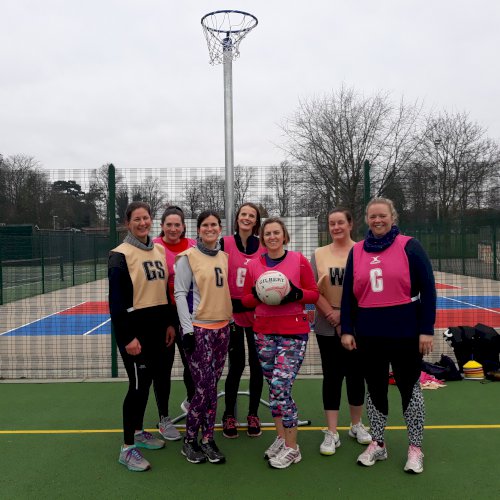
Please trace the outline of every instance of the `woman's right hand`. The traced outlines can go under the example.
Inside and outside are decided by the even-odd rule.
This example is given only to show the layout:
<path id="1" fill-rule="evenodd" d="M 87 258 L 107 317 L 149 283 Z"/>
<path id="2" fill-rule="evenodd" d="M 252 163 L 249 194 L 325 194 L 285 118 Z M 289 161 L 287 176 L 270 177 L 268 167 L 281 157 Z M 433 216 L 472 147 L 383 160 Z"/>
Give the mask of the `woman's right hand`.
<path id="1" fill-rule="evenodd" d="M 344 348 L 350 351 L 357 349 L 355 337 L 353 335 L 347 334 L 343 334 L 341 337 L 341 342 Z"/>
<path id="2" fill-rule="evenodd" d="M 125 349 L 127 353 L 134 356 L 140 354 L 141 352 L 141 345 L 138 339 L 134 338 L 130 343 L 125 346 Z"/>

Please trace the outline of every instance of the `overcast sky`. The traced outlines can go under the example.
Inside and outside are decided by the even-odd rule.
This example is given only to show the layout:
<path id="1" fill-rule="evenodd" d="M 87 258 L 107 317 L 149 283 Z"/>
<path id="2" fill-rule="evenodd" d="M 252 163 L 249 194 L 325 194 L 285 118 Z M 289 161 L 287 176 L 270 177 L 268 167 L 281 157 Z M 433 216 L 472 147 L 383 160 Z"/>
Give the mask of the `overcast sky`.
<path id="1" fill-rule="evenodd" d="M 407 101 L 423 100 L 427 110 L 468 111 L 472 119 L 487 127 L 491 137 L 500 140 L 500 55 L 500 0 L 265 0 L 176 0 L 0 0 L 0 153 L 6 156 L 20 153 L 33 156 L 47 169 L 66 168 L 91 169 L 112 161 L 118 167 L 215 167 L 224 165 L 223 66 L 209 66 L 207 46 L 200 25 L 201 16 L 215 9 L 238 9 L 253 13 L 260 22 L 241 44 L 241 57 L 233 63 L 234 133 L 234 163 L 253 166 L 276 164 L 285 158 L 279 146 L 285 141 L 278 125 L 297 108 L 299 99 L 320 96 L 346 85 L 368 96 L 377 90 L 390 91 L 396 102 L 403 95 Z"/>

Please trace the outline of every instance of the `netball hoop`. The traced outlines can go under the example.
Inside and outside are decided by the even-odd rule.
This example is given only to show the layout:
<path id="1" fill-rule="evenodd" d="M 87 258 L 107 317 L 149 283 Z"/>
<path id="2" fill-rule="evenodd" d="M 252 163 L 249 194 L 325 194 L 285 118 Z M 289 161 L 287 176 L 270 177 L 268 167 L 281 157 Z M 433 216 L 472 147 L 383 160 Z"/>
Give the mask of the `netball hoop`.
<path id="1" fill-rule="evenodd" d="M 258 22 L 257 18 L 251 14 L 236 10 L 219 10 L 207 14 L 201 18 L 201 23 L 208 47 L 210 60 L 210 65 L 223 64 L 224 74 L 224 114 L 225 136 L 225 206 L 226 234 L 233 235 L 234 207 L 234 162 L 233 129 L 232 80 L 232 61 L 239 56 L 239 46 L 241 42 L 251 30 L 257 26 Z"/>
<path id="2" fill-rule="evenodd" d="M 239 55 L 239 46 L 244 37 L 258 24 L 257 18 L 251 14 L 236 10 L 221 10 L 209 13 L 202 17 L 201 22 L 204 34 L 208 45 L 210 60 L 210 64 L 219 64 L 224 62 L 224 56 L 225 52 L 229 52 L 232 60 L 236 59 Z"/>

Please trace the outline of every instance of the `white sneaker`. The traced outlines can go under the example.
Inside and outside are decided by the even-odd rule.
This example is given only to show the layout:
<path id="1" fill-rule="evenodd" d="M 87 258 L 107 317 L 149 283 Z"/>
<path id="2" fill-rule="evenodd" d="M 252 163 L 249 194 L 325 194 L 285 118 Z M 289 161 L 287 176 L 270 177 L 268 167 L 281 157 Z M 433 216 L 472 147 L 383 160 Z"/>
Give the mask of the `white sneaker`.
<path id="1" fill-rule="evenodd" d="M 336 448 L 338 448 L 341 444 L 338 432 L 334 433 L 328 429 L 323 431 L 325 434 L 324 439 L 320 447 L 320 454 L 327 456 L 331 456 L 331 455 L 335 454 Z"/>
<path id="2" fill-rule="evenodd" d="M 363 425 L 361 421 L 357 424 L 351 424 L 349 431 L 349 437 L 356 438 L 358 443 L 363 444 L 370 444 L 372 441 L 372 437 L 368 431 L 368 429 Z"/>
<path id="3" fill-rule="evenodd" d="M 270 459 L 276 457 L 285 446 L 285 441 L 283 437 L 277 436 L 275 440 L 264 453 L 264 458 L 266 459 Z"/>
<path id="4" fill-rule="evenodd" d="M 405 473 L 406 472 L 418 474 L 423 472 L 423 461 L 424 455 L 420 448 L 416 446 L 410 445 L 408 451 L 408 458 L 404 468 Z"/>
<path id="5" fill-rule="evenodd" d="M 269 459 L 269 465 L 274 468 L 283 469 L 288 467 L 293 464 L 301 461 L 301 455 L 300 450 L 298 444 L 296 449 L 295 449 L 284 446 L 276 457 Z"/>
<path id="6" fill-rule="evenodd" d="M 376 441 L 372 441 L 371 443 L 362 454 L 360 454 L 357 460 L 358 464 L 366 466 L 373 466 L 377 460 L 386 460 L 388 456 L 386 446 L 380 447 Z"/>

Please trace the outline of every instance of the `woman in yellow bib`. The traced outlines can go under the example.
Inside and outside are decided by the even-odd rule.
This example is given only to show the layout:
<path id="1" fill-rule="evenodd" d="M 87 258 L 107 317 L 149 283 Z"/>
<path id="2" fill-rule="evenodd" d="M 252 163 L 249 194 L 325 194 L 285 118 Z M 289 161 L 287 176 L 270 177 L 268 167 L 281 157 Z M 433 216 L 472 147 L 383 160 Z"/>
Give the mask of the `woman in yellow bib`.
<path id="1" fill-rule="evenodd" d="M 228 282 L 228 256 L 220 250 L 221 220 L 217 212 L 208 210 L 201 213 L 197 220 L 198 241 L 196 247 L 192 247 L 178 255 L 175 266 L 174 294 L 182 332 L 182 343 L 195 387 L 195 392 L 187 412 L 186 431 L 182 453 L 190 463 L 201 463 L 207 460 L 213 463 L 224 463 L 225 458 L 218 448 L 213 438 L 217 406 L 217 384 L 221 376 L 227 354 L 229 341 L 229 321 L 232 316 L 232 308 Z M 201 428 L 201 440 L 199 445 L 197 439 Z"/>
<path id="2" fill-rule="evenodd" d="M 335 208 L 328 214 L 328 228 L 333 243 L 317 249 L 311 258 L 311 262 L 320 293 L 316 306 L 315 331 L 322 361 L 323 377 L 323 404 L 328 428 L 325 432 L 324 440 L 320 446 L 320 454 L 325 455 L 333 455 L 341 443 L 337 427 L 343 380 L 346 379 L 347 391 L 351 420 L 349 435 L 354 438 L 361 444 L 371 444 L 371 437 L 361 422 L 361 417 L 365 394 L 365 385 L 358 353 L 344 349 L 341 343 L 339 332 L 340 324 L 340 307 L 345 267 L 349 253 L 355 242 L 351 238 L 353 223 L 351 212 L 342 208 Z"/>

